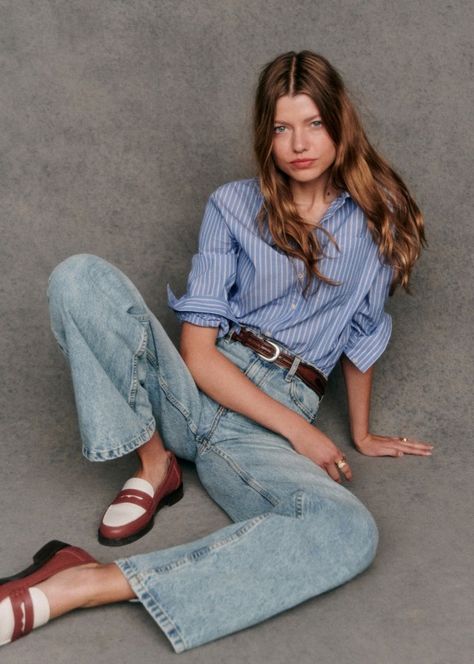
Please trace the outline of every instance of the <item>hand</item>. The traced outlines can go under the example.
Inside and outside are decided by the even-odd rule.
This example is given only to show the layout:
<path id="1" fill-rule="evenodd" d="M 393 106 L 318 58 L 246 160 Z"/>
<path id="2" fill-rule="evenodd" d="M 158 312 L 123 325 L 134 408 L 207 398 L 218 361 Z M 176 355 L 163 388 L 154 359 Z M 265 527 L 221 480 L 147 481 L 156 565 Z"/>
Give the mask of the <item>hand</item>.
<path id="1" fill-rule="evenodd" d="M 370 456 L 393 456 L 400 457 L 406 454 L 429 456 L 432 454 L 433 445 L 413 439 L 409 439 L 405 442 L 398 437 L 384 436 L 368 433 L 365 437 L 354 442 L 356 449 L 363 454 Z"/>
<path id="2" fill-rule="evenodd" d="M 337 482 L 341 481 L 339 473 L 341 472 L 347 480 L 352 480 L 352 470 L 347 462 L 339 469 L 335 462 L 341 460 L 343 453 L 328 437 L 313 425 L 301 418 L 297 425 L 293 427 L 289 436 L 287 436 L 294 448 L 297 452 L 307 457 L 326 471 L 332 479 Z"/>

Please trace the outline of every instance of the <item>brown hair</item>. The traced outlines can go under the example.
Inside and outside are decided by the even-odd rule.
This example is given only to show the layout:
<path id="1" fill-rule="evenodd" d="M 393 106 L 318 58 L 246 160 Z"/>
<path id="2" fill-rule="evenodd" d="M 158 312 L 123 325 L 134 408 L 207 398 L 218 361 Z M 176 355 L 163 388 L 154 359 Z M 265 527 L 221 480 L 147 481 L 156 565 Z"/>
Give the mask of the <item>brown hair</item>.
<path id="1" fill-rule="evenodd" d="M 259 76 L 255 97 L 253 121 L 255 153 L 260 187 L 264 201 L 256 219 L 261 232 L 266 217 L 270 232 L 276 245 L 286 253 L 303 261 L 307 274 L 306 292 L 314 275 L 332 285 L 340 285 L 321 274 L 317 264 L 323 254 L 313 226 L 304 222 L 295 205 L 289 183 L 289 177 L 276 166 L 272 154 L 276 103 L 280 96 L 302 94 L 310 96 L 318 108 L 324 125 L 336 148 L 336 157 L 331 169 L 328 183 L 337 189 L 345 189 L 365 213 L 368 227 L 381 255 L 396 269 L 390 290 L 391 296 L 399 283 L 410 295 L 409 280 L 411 271 L 420 254 L 422 246 L 426 246 L 423 216 L 401 178 L 370 144 L 339 73 L 323 56 L 308 50 L 297 52 L 292 51 L 282 54 L 264 66 Z M 321 226 L 317 226 L 336 246 L 339 251 L 336 240 Z"/>

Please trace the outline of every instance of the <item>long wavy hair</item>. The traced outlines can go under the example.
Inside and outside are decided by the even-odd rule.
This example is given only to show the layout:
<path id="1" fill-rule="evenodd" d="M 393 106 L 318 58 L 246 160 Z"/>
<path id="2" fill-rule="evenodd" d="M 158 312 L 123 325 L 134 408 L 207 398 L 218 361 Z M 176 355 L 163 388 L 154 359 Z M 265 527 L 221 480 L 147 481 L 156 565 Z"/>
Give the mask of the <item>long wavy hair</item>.
<path id="1" fill-rule="evenodd" d="M 314 101 L 320 113 L 323 124 L 336 148 L 336 157 L 331 167 L 328 183 L 337 189 L 345 189 L 365 213 L 369 230 L 378 248 L 378 253 L 395 269 L 389 295 L 400 285 L 410 294 L 409 281 L 411 271 L 424 246 L 428 244 L 425 237 L 423 215 L 400 177 L 369 142 L 340 74 L 323 56 L 308 50 L 297 52 L 291 51 L 280 55 L 264 66 L 259 75 L 253 112 L 254 150 L 260 187 L 264 200 L 256 218 L 261 234 L 266 220 L 276 246 L 289 255 L 301 259 L 305 266 L 307 281 L 303 292 L 305 296 L 314 276 L 334 286 L 340 285 L 322 274 L 318 268 L 318 263 L 323 254 L 314 226 L 305 222 L 299 214 L 292 195 L 289 176 L 278 168 L 272 156 L 276 103 L 280 96 L 306 94 Z M 318 228 L 339 248 L 336 241 L 328 231 L 317 224 Z"/>

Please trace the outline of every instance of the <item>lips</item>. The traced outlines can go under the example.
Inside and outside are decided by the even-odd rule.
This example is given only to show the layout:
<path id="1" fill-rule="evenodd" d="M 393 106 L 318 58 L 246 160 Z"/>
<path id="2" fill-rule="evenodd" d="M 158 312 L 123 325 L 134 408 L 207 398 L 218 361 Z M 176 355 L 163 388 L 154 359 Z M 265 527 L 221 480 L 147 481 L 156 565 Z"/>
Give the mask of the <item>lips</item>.
<path id="1" fill-rule="evenodd" d="M 289 163 L 292 166 L 293 170 L 302 170 L 312 168 L 314 164 L 315 160 L 311 159 L 307 160 L 297 160 Z"/>

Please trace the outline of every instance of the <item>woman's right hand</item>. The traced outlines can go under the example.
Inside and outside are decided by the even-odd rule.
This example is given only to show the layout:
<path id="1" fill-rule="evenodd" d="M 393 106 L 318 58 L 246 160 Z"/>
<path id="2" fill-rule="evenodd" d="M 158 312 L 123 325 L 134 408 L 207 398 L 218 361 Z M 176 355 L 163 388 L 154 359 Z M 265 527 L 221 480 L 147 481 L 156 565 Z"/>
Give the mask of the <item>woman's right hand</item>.
<path id="1" fill-rule="evenodd" d="M 297 452 L 307 457 L 326 471 L 333 480 L 340 482 L 340 473 L 348 480 L 352 480 L 352 471 L 347 461 L 341 469 L 338 468 L 335 462 L 340 460 L 343 456 L 343 452 L 334 444 L 330 438 L 313 425 L 302 418 L 298 422 L 296 426 L 292 427 L 291 433 L 287 437 Z"/>

